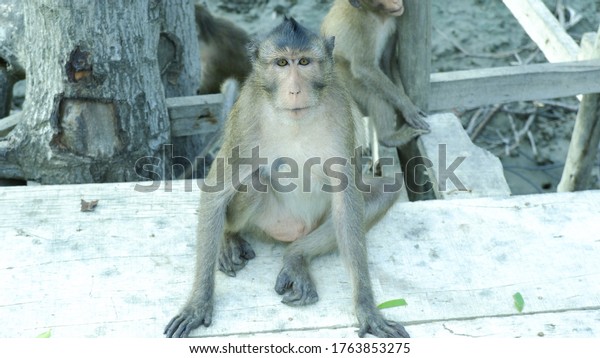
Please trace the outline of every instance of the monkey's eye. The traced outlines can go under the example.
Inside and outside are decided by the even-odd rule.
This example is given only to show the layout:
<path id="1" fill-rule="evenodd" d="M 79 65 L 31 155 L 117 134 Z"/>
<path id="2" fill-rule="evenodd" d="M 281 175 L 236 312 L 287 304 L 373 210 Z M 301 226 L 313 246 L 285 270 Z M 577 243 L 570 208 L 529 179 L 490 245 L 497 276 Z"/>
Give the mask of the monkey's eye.
<path id="1" fill-rule="evenodd" d="M 302 58 L 299 60 L 299 64 L 303 66 L 305 66 L 309 64 L 310 62 L 311 61 L 307 58 Z"/>
<path id="2" fill-rule="evenodd" d="M 276 62 L 277 65 L 281 67 L 287 66 L 288 65 L 288 61 L 285 59 L 278 59 Z"/>

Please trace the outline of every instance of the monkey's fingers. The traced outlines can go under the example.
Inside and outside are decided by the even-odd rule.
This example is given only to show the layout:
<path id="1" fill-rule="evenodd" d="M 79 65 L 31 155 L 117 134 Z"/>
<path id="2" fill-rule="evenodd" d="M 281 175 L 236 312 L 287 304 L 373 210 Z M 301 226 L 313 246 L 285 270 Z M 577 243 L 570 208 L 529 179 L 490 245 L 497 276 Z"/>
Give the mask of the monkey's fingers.
<path id="1" fill-rule="evenodd" d="M 210 326 L 212 319 L 212 304 L 205 304 L 203 309 L 195 309 L 188 306 L 183 309 L 181 313 L 172 318 L 165 328 L 164 333 L 167 338 L 183 338 L 188 337 L 191 331 L 202 325 L 206 327 Z"/>
<path id="2" fill-rule="evenodd" d="M 303 268 L 296 268 L 284 267 L 278 276 L 276 281 L 275 290 L 278 294 L 283 295 L 282 303 L 292 306 L 302 306 L 316 303 L 318 300 L 318 295 L 315 287 L 307 271 Z"/>
<path id="3" fill-rule="evenodd" d="M 358 334 L 361 338 L 365 336 L 367 332 L 368 333 L 381 338 L 410 338 L 409 334 L 401 324 L 394 321 L 384 319 L 380 316 L 381 317 L 374 317 L 362 323 L 360 326 Z"/>
<path id="4" fill-rule="evenodd" d="M 186 317 L 180 314 L 179 314 L 170 321 L 165 328 L 164 333 L 167 338 L 181 338 L 188 337 L 190 332 L 192 328 L 189 328 L 189 326 L 186 322 Z"/>
<path id="5" fill-rule="evenodd" d="M 249 243 L 237 235 L 234 235 L 226 239 L 226 240 L 222 247 L 219 257 L 219 270 L 231 277 L 235 277 L 237 272 L 243 268 L 249 260 L 253 259 L 256 255 Z"/>
<path id="6" fill-rule="evenodd" d="M 431 126 L 425 121 L 426 113 L 419 108 L 415 106 L 411 106 L 411 108 L 407 108 L 402 111 L 403 116 L 407 124 L 412 127 L 418 129 L 429 131 Z"/>
<path id="7" fill-rule="evenodd" d="M 413 127 L 407 124 L 403 124 L 401 128 L 394 132 L 384 136 L 381 136 L 380 141 L 383 144 L 390 147 L 400 147 L 405 145 L 422 134 L 426 134 L 430 132 L 429 130 L 419 129 Z"/>
<path id="8" fill-rule="evenodd" d="M 416 114 L 416 115 L 410 118 L 405 117 L 406 121 L 407 124 L 412 127 L 418 129 L 424 130 L 428 132 L 430 131 L 430 127 L 428 123 L 423 119 L 426 118 L 419 113 Z"/>

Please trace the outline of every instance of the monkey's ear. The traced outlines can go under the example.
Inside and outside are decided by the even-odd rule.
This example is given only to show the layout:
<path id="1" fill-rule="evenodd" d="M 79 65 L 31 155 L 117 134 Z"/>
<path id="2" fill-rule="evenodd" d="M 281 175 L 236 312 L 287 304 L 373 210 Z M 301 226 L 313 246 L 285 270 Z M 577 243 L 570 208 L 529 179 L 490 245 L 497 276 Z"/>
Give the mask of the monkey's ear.
<path id="1" fill-rule="evenodd" d="M 335 45 L 335 36 L 331 36 L 325 40 L 325 45 L 327 52 L 329 56 L 332 56 L 334 47 Z"/>
<path id="2" fill-rule="evenodd" d="M 361 8 L 361 4 L 359 0 L 349 0 L 349 2 L 353 7 L 357 8 Z"/>

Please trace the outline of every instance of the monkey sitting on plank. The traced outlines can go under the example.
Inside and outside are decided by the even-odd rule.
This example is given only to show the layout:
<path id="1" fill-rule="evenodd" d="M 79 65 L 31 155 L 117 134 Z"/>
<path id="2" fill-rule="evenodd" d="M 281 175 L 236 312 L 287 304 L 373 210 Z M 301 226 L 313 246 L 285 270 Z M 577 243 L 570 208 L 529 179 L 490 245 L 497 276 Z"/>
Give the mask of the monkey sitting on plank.
<path id="1" fill-rule="evenodd" d="M 367 261 L 365 232 L 380 219 L 399 196 L 398 177 L 392 185 L 383 178 L 361 176 L 359 127 L 362 119 L 351 96 L 334 70 L 333 54 L 334 40 L 314 34 L 294 20 L 287 18 L 262 40 L 251 45 L 252 71 L 246 81 L 225 125 L 223 144 L 203 185 L 198 217 L 195 278 L 191 293 L 185 306 L 167 325 L 164 332 L 167 337 L 186 337 L 200 325 L 209 326 L 212 321 L 216 267 L 231 277 L 256 255 L 245 237 L 258 235 L 289 243 L 284 255 L 282 268 L 275 281 L 275 291 L 282 296 L 282 302 L 293 306 L 317 303 L 318 295 L 309 271 L 309 264 L 312 258 L 332 251 L 337 247 L 350 274 L 353 290 L 353 299 L 361 337 L 368 333 L 381 337 L 409 337 L 401 323 L 385 319 L 375 305 Z"/>
<path id="2" fill-rule="evenodd" d="M 398 34 L 397 20 L 404 12 L 403 0 L 336 0 L 323 21 L 321 31 L 324 36 L 335 36 L 336 42 L 334 53 L 336 65 L 350 92 L 362 111 L 374 121 L 381 143 L 388 146 L 402 146 L 420 134 L 429 133 L 429 126 L 424 119 L 425 114 L 409 99 L 404 90 L 397 66 L 398 57 L 396 45 Z M 402 118 L 397 115 L 398 110 Z"/>
<path id="3" fill-rule="evenodd" d="M 203 4 L 195 4 L 195 16 L 198 29 L 198 35 L 200 46 L 201 76 L 201 86 L 197 94 L 206 94 L 219 93 L 221 84 L 228 78 L 233 77 L 241 84 L 250 72 L 251 66 L 246 47 L 251 41 L 245 31 L 226 19 L 214 17 Z"/>

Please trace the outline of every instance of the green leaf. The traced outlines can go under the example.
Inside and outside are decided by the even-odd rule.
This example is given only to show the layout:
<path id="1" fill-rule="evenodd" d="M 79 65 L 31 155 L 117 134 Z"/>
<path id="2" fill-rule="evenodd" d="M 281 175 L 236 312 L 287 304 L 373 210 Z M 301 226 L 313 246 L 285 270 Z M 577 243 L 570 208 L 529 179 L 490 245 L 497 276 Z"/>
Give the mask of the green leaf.
<path id="1" fill-rule="evenodd" d="M 390 308 L 394 307 L 407 306 L 407 301 L 406 303 L 405 299 L 395 299 L 397 300 L 393 300 L 385 302 L 384 302 L 378 305 L 377 308 L 382 309 Z"/>
<path id="2" fill-rule="evenodd" d="M 51 336 L 51 330 L 49 330 L 47 331 L 42 333 L 35 337 L 38 338 L 50 338 Z"/>
<path id="3" fill-rule="evenodd" d="M 522 312 L 525 304 L 524 299 L 520 293 L 518 292 L 513 295 L 514 303 L 515 306 L 518 311 L 518 312 Z"/>

